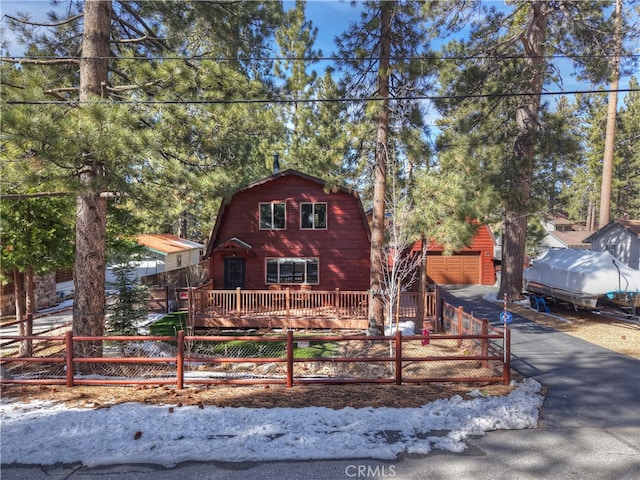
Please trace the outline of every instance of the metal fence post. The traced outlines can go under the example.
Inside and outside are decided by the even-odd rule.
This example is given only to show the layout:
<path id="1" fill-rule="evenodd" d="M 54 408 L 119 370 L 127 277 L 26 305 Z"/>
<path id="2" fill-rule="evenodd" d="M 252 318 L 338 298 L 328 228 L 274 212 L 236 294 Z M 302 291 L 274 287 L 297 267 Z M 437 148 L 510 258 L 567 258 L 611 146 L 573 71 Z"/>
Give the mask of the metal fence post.
<path id="1" fill-rule="evenodd" d="M 504 385 L 510 385 L 510 359 L 511 355 L 510 350 L 510 340 L 511 336 L 510 329 L 505 326 L 504 327 L 506 331 L 505 334 L 505 341 L 503 347 L 505 351 L 505 359 L 503 367 L 503 371 Z"/>
<path id="2" fill-rule="evenodd" d="M 74 373 L 73 350 L 73 334 L 72 330 L 68 330 L 65 334 L 66 361 L 66 387 L 74 387 Z"/>
<path id="3" fill-rule="evenodd" d="M 177 383 L 176 388 L 179 390 L 183 389 L 184 385 L 184 350 L 185 334 L 183 330 L 179 330 L 177 334 L 177 355 L 176 359 L 177 373 Z"/>
<path id="4" fill-rule="evenodd" d="M 294 373 L 293 375 L 294 361 L 294 350 L 293 331 L 289 329 L 286 333 L 286 361 L 287 365 L 286 370 L 286 384 L 287 388 L 293 387 L 293 381 Z"/>
<path id="5" fill-rule="evenodd" d="M 435 332 L 442 332 L 444 329 L 443 308 L 443 304 L 444 300 L 440 294 L 440 290 L 436 285 L 435 289 L 435 293 L 434 306 L 435 312 L 433 312 L 435 316 Z"/>
<path id="6" fill-rule="evenodd" d="M 489 364 L 487 359 L 489 352 L 489 339 L 485 337 L 488 333 L 488 319 L 482 319 L 481 334 L 483 337 L 481 343 L 482 347 L 481 348 L 481 356 L 484 357 L 483 364 L 483 368 L 487 368 Z"/>
<path id="7" fill-rule="evenodd" d="M 459 306 L 457 310 L 457 317 L 458 322 L 456 335 L 463 335 L 463 310 L 464 310 L 462 306 Z M 458 347 L 461 347 L 462 343 L 462 339 L 458 339 Z"/>
<path id="8" fill-rule="evenodd" d="M 398 324 L 396 324 L 396 329 L 395 342 L 396 346 L 395 353 L 396 377 L 395 380 L 396 385 L 402 385 L 402 339 L 401 330 Z"/>

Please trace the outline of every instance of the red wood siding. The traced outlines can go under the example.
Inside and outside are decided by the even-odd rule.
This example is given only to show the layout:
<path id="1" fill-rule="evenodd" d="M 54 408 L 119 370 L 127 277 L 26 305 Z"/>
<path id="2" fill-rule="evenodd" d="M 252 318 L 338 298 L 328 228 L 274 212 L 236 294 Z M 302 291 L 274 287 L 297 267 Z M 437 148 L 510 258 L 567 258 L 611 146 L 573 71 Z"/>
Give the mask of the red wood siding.
<path id="1" fill-rule="evenodd" d="M 319 261 L 319 284 L 311 287 L 318 290 L 366 290 L 369 286 L 369 263 L 370 241 L 359 198 L 343 190 L 327 193 L 323 191 L 323 184 L 303 176 L 291 174 L 276 177 L 240 191 L 234 195 L 229 204 L 225 205 L 218 218 L 209 250 L 211 270 L 214 288 L 224 288 L 224 257 L 231 254 L 222 252 L 212 253 L 217 246 L 234 237 L 250 245 L 253 249 L 243 254 L 246 259 L 246 289 L 266 289 L 266 257 L 317 257 Z M 259 230 L 259 206 L 260 202 L 284 202 L 286 206 L 286 230 Z M 325 202 L 327 206 L 327 229 L 301 230 L 300 225 L 300 202 Z"/>
<path id="2" fill-rule="evenodd" d="M 470 284 L 493 285 L 495 281 L 495 269 L 493 259 L 494 240 L 489 227 L 485 225 L 480 225 L 470 245 L 448 258 L 442 255 L 443 247 L 433 242 L 429 243 L 428 247 L 427 272 L 433 282 L 444 284 Z M 418 241 L 413 247 L 412 251 L 420 251 L 422 242 Z M 452 257 L 465 257 L 454 259 Z M 439 255 L 440 259 L 435 258 Z"/>

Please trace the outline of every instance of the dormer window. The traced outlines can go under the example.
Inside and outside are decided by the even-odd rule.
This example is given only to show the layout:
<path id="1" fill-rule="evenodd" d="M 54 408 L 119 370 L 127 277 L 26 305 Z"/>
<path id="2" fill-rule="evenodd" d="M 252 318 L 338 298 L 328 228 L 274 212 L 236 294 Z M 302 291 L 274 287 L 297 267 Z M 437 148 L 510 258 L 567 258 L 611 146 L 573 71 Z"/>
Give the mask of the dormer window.
<path id="1" fill-rule="evenodd" d="M 300 203 L 301 225 L 301 229 L 327 229 L 327 203 Z"/>
<path id="2" fill-rule="evenodd" d="M 260 229 L 267 230 L 277 230 L 286 228 L 286 208 L 285 203 L 279 203 L 274 202 L 270 203 L 259 203 Z"/>

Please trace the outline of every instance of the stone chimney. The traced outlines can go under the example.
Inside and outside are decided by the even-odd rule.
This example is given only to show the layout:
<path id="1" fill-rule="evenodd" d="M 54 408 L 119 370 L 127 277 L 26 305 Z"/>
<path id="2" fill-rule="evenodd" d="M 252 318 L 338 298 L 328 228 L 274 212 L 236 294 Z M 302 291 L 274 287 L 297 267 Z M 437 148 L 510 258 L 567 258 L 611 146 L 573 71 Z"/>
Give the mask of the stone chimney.
<path id="1" fill-rule="evenodd" d="M 279 154 L 278 153 L 274 153 L 273 156 L 273 173 L 274 175 L 280 173 L 279 156 Z"/>

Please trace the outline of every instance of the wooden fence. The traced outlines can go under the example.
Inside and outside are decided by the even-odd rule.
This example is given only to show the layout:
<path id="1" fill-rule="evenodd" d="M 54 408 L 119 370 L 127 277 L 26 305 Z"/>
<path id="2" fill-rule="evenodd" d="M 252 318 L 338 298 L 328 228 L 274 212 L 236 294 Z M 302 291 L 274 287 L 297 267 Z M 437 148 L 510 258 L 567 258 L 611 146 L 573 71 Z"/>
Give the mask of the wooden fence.
<path id="1" fill-rule="evenodd" d="M 69 331 L 63 336 L 2 337 L 19 341 L 43 342 L 35 351 L 42 352 L 40 356 L 24 357 L 3 355 L 1 383 L 6 384 L 113 385 L 129 385 L 140 384 L 173 385 L 180 389 L 189 384 L 284 384 L 288 386 L 313 383 L 423 383 L 431 382 L 482 383 L 510 383 L 510 332 L 508 328 L 492 328 L 486 320 L 477 319 L 445 302 L 443 324 L 459 326 L 461 317 L 465 332 L 435 334 L 426 328 L 421 335 L 402 335 L 400 329 L 392 336 L 346 335 L 312 335 L 288 331 L 284 334 L 251 336 L 193 335 L 181 331 L 175 336 L 138 336 L 78 337 Z M 92 358 L 74 358 L 74 344 L 78 342 L 103 342 L 103 356 Z"/>

